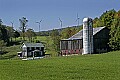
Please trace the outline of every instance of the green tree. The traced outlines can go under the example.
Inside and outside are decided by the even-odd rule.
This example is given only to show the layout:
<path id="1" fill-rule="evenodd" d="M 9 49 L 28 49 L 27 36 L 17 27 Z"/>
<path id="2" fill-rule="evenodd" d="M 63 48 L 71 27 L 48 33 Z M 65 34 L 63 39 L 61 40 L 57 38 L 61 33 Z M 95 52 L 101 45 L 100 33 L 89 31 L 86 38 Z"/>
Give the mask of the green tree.
<path id="1" fill-rule="evenodd" d="M 26 31 L 26 35 L 31 43 L 33 40 L 34 42 L 33 38 L 33 36 L 34 38 L 36 34 L 35 33 L 33 29 L 29 29 Z"/>
<path id="2" fill-rule="evenodd" d="M 2 24 L 2 19 L 0 19 L 0 27 Z"/>
<path id="3" fill-rule="evenodd" d="M 5 25 L 2 25 L 2 19 L 0 19 L 0 40 L 5 40 L 3 41 L 8 43 L 6 44 L 9 44 L 9 37 L 7 33 L 8 33 Z"/>
<path id="4" fill-rule="evenodd" d="M 96 17 L 93 21 L 93 27 L 98 27 L 103 26 L 101 21 L 100 21 L 98 17 Z M 101 22 L 101 23 L 100 24 L 100 22 Z"/>
<path id="5" fill-rule="evenodd" d="M 26 25 L 28 21 L 25 17 L 21 17 L 23 18 L 19 19 L 20 23 L 20 29 L 22 32 L 23 41 L 25 41 L 25 32 L 27 25 Z"/>
<path id="6" fill-rule="evenodd" d="M 7 31 L 7 32 L 11 42 L 12 42 L 12 39 L 14 35 L 14 31 L 13 27 L 6 26 L 8 27 L 6 27 Z"/>
<path id="7" fill-rule="evenodd" d="M 6 42 L 5 44 L 3 40 L 0 40 L 0 50 L 2 53 L 2 49 L 6 44 Z"/>
<path id="8" fill-rule="evenodd" d="M 71 37 L 72 36 L 77 33 L 78 30 L 76 28 L 72 28 L 68 27 L 66 29 L 62 30 L 61 36 L 62 34 L 62 39 L 66 39 Z"/>
<path id="9" fill-rule="evenodd" d="M 3 50 L 3 47 L 7 44 L 3 42 L 5 41 L 1 40 L 0 41 L 0 54 L 1 56 L 0 57 L 2 57 L 3 52 L 2 48 Z"/>
<path id="10" fill-rule="evenodd" d="M 105 26 L 109 28 L 110 30 L 112 23 L 112 22 L 114 18 L 114 16 L 116 12 L 113 8 L 112 10 L 107 11 L 103 13 L 100 17 L 100 20 L 101 26 Z"/>
<path id="11" fill-rule="evenodd" d="M 58 54 L 60 51 L 60 36 L 58 30 L 52 30 L 51 34 L 50 35 L 53 41 L 53 47 Z"/>
<path id="12" fill-rule="evenodd" d="M 13 38 L 14 36 L 15 40 L 16 42 L 16 38 L 20 37 L 20 33 L 18 31 L 14 31 Z"/>
<path id="13" fill-rule="evenodd" d="M 120 12 L 119 10 L 117 14 L 116 12 L 115 19 L 113 21 L 110 32 L 111 39 L 110 37 L 109 46 L 114 50 L 120 50 L 120 14 L 119 16 Z"/>

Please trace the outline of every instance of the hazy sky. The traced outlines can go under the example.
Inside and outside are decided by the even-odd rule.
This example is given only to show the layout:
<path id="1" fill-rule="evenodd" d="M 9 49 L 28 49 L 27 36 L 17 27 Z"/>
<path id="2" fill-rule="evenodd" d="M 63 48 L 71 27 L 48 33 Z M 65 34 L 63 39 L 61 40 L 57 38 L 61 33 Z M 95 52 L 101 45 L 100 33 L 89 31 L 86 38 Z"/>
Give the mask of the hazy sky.
<path id="1" fill-rule="evenodd" d="M 80 24 L 82 24 L 82 19 L 85 17 L 89 17 L 93 18 L 98 17 L 104 12 L 107 10 L 115 9 L 116 10 L 120 10 L 120 0 L 0 0 L 0 18 L 3 20 L 3 24 L 10 25 L 11 25 L 11 21 L 15 23 L 14 24 L 15 29 L 18 29 L 20 25 L 19 20 L 21 17 L 25 17 L 29 20 L 28 24 L 28 28 L 32 28 L 36 31 L 38 31 L 38 24 L 34 23 L 37 21 L 44 20 L 41 23 L 41 30 L 49 30 L 53 29 L 60 28 L 60 23 L 58 19 L 60 17 L 63 22 L 63 27 L 69 27 L 67 26 L 77 25 L 76 18 L 77 20 L 77 13 L 78 13 L 80 20 Z"/>

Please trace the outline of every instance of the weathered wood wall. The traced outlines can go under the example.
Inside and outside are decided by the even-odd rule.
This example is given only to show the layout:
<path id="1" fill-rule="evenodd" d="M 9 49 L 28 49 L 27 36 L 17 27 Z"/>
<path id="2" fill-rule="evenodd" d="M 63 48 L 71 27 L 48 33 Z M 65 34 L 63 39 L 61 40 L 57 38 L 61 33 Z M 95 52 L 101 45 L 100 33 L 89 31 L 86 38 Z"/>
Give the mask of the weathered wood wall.
<path id="1" fill-rule="evenodd" d="M 61 52 L 63 55 L 72 54 L 81 54 L 82 53 L 83 43 L 82 39 L 77 39 L 75 40 L 61 40 Z"/>
<path id="2" fill-rule="evenodd" d="M 105 28 L 104 29 L 100 31 L 95 35 L 94 36 L 93 40 L 94 39 L 93 41 L 94 43 L 94 53 L 96 53 L 107 52 L 109 48 L 108 44 L 109 40 L 109 29 Z"/>

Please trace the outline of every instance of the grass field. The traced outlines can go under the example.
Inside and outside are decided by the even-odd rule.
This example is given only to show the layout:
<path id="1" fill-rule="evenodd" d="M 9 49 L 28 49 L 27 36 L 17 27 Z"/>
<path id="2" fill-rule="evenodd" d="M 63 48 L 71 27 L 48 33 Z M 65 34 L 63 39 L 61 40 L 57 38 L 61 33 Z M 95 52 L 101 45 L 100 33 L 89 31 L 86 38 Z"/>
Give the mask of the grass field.
<path id="1" fill-rule="evenodd" d="M 0 60 L 0 80 L 120 80 L 120 51 L 114 51 L 116 52 L 111 52 L 103 54 L 87 55 L 70 56 L 68 57 L 58 57 L 46 58 L 38 60 L 23 61 L 21 60 Z"/>

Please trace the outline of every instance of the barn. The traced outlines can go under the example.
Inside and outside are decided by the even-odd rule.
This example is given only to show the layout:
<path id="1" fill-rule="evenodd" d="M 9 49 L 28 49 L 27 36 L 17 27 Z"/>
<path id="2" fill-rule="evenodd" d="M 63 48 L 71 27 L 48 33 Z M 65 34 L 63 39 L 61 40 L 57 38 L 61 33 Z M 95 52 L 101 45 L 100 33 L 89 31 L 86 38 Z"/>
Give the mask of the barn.
<path id="1" fill-rule="evenodd" d="M 78 54 L 82 54 L 83 50 L 83 30 L 80 30 L 78 33 L 67 39 L 62 39 L 60 42 L 60 49 L 61 55 L 65 55 Z M 106 27 L 96 27 L 98 28 L 93 28 L 93 53 L 98 53 L 107 52 L 109 49 L 108 43 L 109 41 L 109 29 Z"/>

